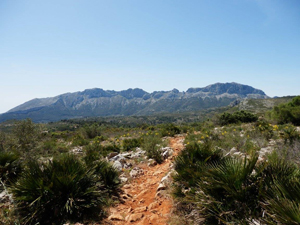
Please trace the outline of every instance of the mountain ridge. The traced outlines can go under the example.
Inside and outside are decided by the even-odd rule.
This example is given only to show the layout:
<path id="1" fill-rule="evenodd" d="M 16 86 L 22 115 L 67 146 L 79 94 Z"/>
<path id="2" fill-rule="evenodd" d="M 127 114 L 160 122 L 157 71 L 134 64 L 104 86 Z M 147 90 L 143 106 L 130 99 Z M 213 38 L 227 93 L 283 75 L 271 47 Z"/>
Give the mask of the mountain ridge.
<path id="1" fill-rule="evenodd" d="M 185 92 L 181 92 L 175 88 L 169 91 L 156 91 L 149 93 L 139 88 L 129 89 L 120 91 L 106 90 L 99 88 L 88 89 L 72 93 L 65 93 L 54 97 L 42 98 L 35 98 L 11 109 L 7 112 L 0 115 L 0 122 L 10 119 L 21 119 L 30 118 L 36 122 L 46 122 L 77 117 L 104 116 L 108 116 L 149 115 L 154 113 L 169 112 L 176 112 L 198 110 L 214 107 L 226 106 L 236 99 L 269 98 L 262 90 L 256 89 L 250 86 L 236 83 L 217 83 L 201 88 L 190 88 Z"/>

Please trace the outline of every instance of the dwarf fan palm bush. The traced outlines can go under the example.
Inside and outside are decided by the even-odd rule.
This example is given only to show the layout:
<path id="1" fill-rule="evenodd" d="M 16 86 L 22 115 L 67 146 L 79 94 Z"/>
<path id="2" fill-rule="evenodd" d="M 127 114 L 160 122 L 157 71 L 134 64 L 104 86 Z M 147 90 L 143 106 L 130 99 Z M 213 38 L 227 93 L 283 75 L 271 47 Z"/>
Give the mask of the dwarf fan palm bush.
<path id="1" fill-rule="evenodd" d="M 288 182 L 277 181 L 268 192 L 265 196 L 264 201 L 263 199 L 262 205 L 265 210 L 266 214 L 264 221 L 268 224 L 280 224 L 293 225 L 300 224 L 300 183 Z"/>
<path id="2" fill-rule="evenodd" d="M 44 162 L 40 164 L 36 161 L 30 161 L 19 179 L 11 188 L 12 193 L 20 214 L 23 218 L 23 224 L 30 224 L 37 223 L 44 224 L 50 224 L 54 222 L 58 224 L 67 219 L 81 218 L 85 215 L 91 214 L 93 212 L 101 212 L 101 207 L 105 204 L 106 196 L 100 176 L 96 176 L 94 168 L 89 168 L 78 159 L 71 155 L 64 155 L 51 160 L 53 161 Z"/>
<path id="3" fill-rule="evenodd" d="M 254 154 L 250 159 L 244 158 L 237 158 L 227 157 L 219 164 L 212 163 L 207 165 L 206 169 L 203 173 L 203 177 L 199 179 L 198 186 L 193 197 L 196 201 L 198 208 L 206 219 L 206 224 L 224 224 L 237 222 L 240 224 L 247 224 L 252 219 L 259 218 L 262 214 L 262 210 L 259 203 L 262 180 L 261 171 L 255 170 L 255 166 L 258 157 Z"/>
<path id="4" fill-rule="evenodd" d="M 218 149 L 213 149 L 211 143 L 208 141 L 203 144 L 199 144 L 195 142 L 186 145 L 186 147 L 175 160 L 175 169 L 177 173 L 174 177 L 175 181 L 180 181 L 181 184 L 186 187 L 195 187 L 198 181 L 203 175 L 203 173 L 206 169 L 206 165 L 210 163 L 219 163 L 222 159 L 222 152 Z"/>
<path id="5" fill-rule="evenodd" d="M 15 153 L 16 152 L 0 151 L 0 177 L 1 181 L 5 183 L 6 182 L 12 179 L 16 178 L 21 171 L 21 166 L 19 160 L 19 154 Z"/>
<path id="6" fill-rule="evenodd" d="M 266 187 L 263 193 L 263 198 L 261 204 L 265 211 L 265 216 L 264 221 L 268 224 L 300 224 L 300 171 L 298 166 L 290 161 L 287 161 L 282 158 L 278 158 L 278 157 L 274 152 L 269 158 L 269 162 L 264 170 L 265 178 L 264 180 Z"/>
<path id="7" fill-rule="evenodd" d="M 94 162 L 95 168 L 95 174 L 96 174 L 101 177 L 101 181 L 102 181 L 105 188 L 108 192 L 110 194 L 114 194 L 117 192 L 118 188 L 120 185 L 119 173 L 111 164 L 104 160 L 99 160 Z"/>

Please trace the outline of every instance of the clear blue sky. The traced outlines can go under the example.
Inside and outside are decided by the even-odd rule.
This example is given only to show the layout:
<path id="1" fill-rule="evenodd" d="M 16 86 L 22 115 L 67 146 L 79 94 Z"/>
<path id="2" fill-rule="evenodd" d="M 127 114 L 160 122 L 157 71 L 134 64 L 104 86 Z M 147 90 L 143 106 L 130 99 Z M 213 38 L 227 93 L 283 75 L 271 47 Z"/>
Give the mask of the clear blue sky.
<path id="1" fill-rule="evenodd" d="M 184 92 L 190 87 L 201 87 L 218 82 L 236 82 L 253 86 L 264 91 L 270 96 L 300 95 L 300 0 L 124 0 L 53 0 L 49 1 L 33 0 L 0 0 L 0 114 L 30 99 L 55 96 L 67 92 L 73 92 L 96 87 L 108 90 L 120 90 L 139 87 L 149 92 L 176 88 Z"/>

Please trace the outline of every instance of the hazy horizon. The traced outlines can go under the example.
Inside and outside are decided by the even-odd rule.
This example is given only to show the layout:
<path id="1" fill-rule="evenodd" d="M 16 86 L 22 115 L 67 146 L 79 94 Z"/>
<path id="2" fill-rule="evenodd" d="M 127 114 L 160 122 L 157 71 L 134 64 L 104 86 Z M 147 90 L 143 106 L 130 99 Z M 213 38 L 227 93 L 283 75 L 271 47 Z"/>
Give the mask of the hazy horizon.
<path id="1" fill-rule="evenodd" d="M 187 1 L 155 0 L 147 2 L 134 0 L 130 1 L 104 1 L 54 0 L 50 2 L 37 0 L 19 1 L 2 0 L 0 4 L 0 74 L 1 78 L 0 95 L 0 113 L 3 113 L 25 102 L 35 98 L 53 97 L 64 93 L 82 91 L 86 89 L 99 88 L 106 90 L 125 90 L 129 88 L 140 88 L 148 92 L 177 89 L 182 92 L 191 87 L 204 87 L 210 84 L 232 82 L 248 85 L 263 91 L 270 97 L 299 95 L 300 71 L 300 0 L 265 0 Z"/>

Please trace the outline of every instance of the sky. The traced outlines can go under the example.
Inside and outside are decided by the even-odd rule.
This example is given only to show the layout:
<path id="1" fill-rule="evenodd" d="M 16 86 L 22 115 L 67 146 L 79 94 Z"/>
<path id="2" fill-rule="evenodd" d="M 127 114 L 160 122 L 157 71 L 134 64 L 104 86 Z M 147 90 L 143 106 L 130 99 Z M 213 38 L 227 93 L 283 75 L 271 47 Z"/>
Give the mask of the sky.
<path id="1" fill-rule="evenodd" d="M 33 98 L 51 97 L 68 92 L 74 92 L 96 87 L 106 90 L 125 90 L 129 88 L 141 88 L 148 92 L 176 89 L 184 91 L 191 87 L 203 87 L 215 83 L 235 82 L 252 86 L 263 91 L 269 96 L 300 95 L 300 0 L 125 0 L 53 0 L 49 1 L 33 0 L 0 0 L 0 114 Z"/>

